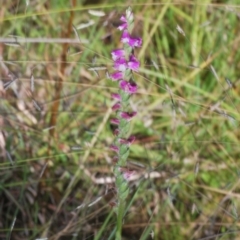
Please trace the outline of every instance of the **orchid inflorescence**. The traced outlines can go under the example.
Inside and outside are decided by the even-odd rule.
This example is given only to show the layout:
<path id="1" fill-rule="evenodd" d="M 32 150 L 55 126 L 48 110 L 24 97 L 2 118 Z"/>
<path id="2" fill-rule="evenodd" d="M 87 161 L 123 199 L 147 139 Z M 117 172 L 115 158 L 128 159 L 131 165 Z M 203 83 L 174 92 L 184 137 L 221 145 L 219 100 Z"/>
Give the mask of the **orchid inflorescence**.
<path id="1" fill-rule="evenodd" d="M 121 41 L 123 44 L 123 48 L 114 50 L 111 52 L 112 58 L 114 62 L 113 67 L 116 71 L 109 75 L 112 81 L 116 81 L 119 85 L 119 89 L 118 93 L 113 93 L 112 98 L 117 101 L 112 107 L 117 116 L 110 121 L 115 127 L 114 133 L 115 137 L 114 143 L 109 147 L 117 154 L 114 158 L 115 165 L 114 172 L 116 179 L 116 187 L 118 194 L 118 199 L 125 200 L 129 191 L 127 182 L 134 172 L 127 169 L 126 165 L 129 152 L 129 146 L 134 142 L 135 138 L 134 136 L 129 136 L 130 124 L 131 119 L 136 116 L 137 112 L 131 110 L 129 104 L 131 96 L 137 92 L 137 85 L 133 78 L 133 72 L 137 72 L 139 69 L 140 63 L 134 55 L 134 48 L 142 46 L 142 39 L 132 37 L 131 34 L 134 24 L 133 14 L 131 8 L 128 8 L 125 15 L 121 16 L 121 25 L 117 28 L 122 32 Z"/>

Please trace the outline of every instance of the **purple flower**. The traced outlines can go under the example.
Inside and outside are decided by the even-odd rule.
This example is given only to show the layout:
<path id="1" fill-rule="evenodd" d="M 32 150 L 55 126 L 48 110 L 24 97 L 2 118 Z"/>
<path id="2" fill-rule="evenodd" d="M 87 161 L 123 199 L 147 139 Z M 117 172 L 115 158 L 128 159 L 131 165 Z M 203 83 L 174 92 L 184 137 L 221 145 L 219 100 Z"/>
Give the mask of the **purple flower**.
<path id="1" fill-rule="evenodd" d="M 125 52 L 124 49 L 118 49 L 114 50 L 111 52 L 112 58 L 114 61 L 125 56 Z"/>
<path id="2" fill-rule="evenodd" d="M 132 47 L 140 47 L 142 44 L 142 39 L 140 38 L 130 38 L 128 43 L 130 43 L 128 44 Z"/>
<path id="3" fill-rule="evenodd" d="M 140 63 L 133 53 L 134 48 L 142 46 L 142 39 L 137 37 L 132 37 L 131 34 L 134 27 L 134 20 L 132 11 L 130 7 L 126 11 L 125 15 L 121 16 L 120 21 L 121 21 L 118 29 L 122 31 L 121 36 L 121 41 L 123 48 L 116 49 L 111 52 L 111 55 L 113 60 L 113 64 L 114 72 L 107 76 L 114 81 L 119 81 L 119 89 L 118 93 L 111 94 L 114 101 L 112 108 L 112 110 L 116 110 L 116 117 L 110 120 L 112 125 L 114 123 L 113 134 L 115 135 L 115 139 L 110 148 L 112 150 L 117 153 L 113 160 L 115 167 L 121 174 L 121 176 L 116 172 L 114 171 L 116 178 L 120 177 L 121 183 L 124 177 L 125 182 L 132 180 L 136 171 L 126 168 L 126 164 L 129 147 L 136 140 L 135 136 L 129 136 L 128 130 L 131 119 L 136 116 L 137 112 L 129 109 L 129 100 L 132 94 L 136 93 L 138 88 L 136 83 L 133 80 L 133 71 L 139 71 Z M 120 188 L 120 191 L 122 191 L 120 187 L 116 184 L 117 188 Z M 124 195 L 124 199 L 126 198 L 127 192 Z"/>
<path id="4" fill-rule="evenodd" d="M 131 37 L 128 32 L 129 31 L 124 31 L 121 37 L 121 42 L 125 43 L 129 43 L 129 42 L 131 38 Z"/>
<path id="5" fill-rule="evenodd" d="M 119 141 L 119 143 L 128 145 L 129 146 L 134 142 L 136 138 L 134 137 L 136 136 L 131 136 L 127 139 L 120 138 Z"/>
<path id="6" fill-rule="evenodd" d="M 110 120 L 111 123 L 117 125 L 119 125 L 120 121 L 118 118 L 114 118 Z"/>
<path id="7" fill-rule="evenodd" d="M 121 105 L 118 101 L 118 103 L 114 104 L 112 108 L 112 110 L 117 110 L 121 108 Z"/>
<path id="8" fill-rule="evenodd" d="M 127 20 L 125 16 L 123 14 L 120 18 L 121 21 L 123 22 L 127 22 Z"/>
<path id="9" fill-rule="evenodd" d="M 116 152 L 117 154 L 119 152 L 119 148 L 115 145 L 110 145 L 110 149 Z"/>
<path id="10" fill-rule="evenodd" d="M 113 99 L 120 101 L 121 101 L 121 96 L 118 94 L 114 93 L 111 95 Z"/>
<path id="11" fill-rule="evenodd" d="M 128 121 L 130 121 L 135 115 L 136 117 L 137 112 L 130 112 L 132 113 L 126 112 L 121 112 L 120 116 Z"/>
<path id="12" fill-rule="evenodd" d="M 134 170 L 127 170 L 129 171 L 124 171 L 123 174 L 124 179 L 126 180 L 130 180 L 131 177 L 136 174 L 136 171 Z"/>
<path id="13" fill-rule="evenodd" d="M 119 167 L 120 172 L 122 173 L 125 180 L 130 180 L 131 177 L 135 174 L 136 174 L 136 171 L 135 170 L 131 170 L 127 168 L 123 167 Z"/>
<path id="14" fill-rule="evenodd" d="M 123 23 L 117 28 L 121 31 L 124 30 L 128 28 L 128 25 L 126 17 L 123 15 L 122 15 L 120 19 Z"/>
<path id="15" fill-rule="evenodd" d="M 137 89 L 137 86 L 135 82 L 130 82 L 123 80 L 119 83 L 121 89 L 125 92 L 131 94 L 136 93 Z"/>
<path id="16" fill-rule="evenodd" d="M 122 58 L 117 60 L 114 62 L 114 68 L 118 71 L 122 71 L 122 72 L 126 71 L 127 67 L 128 67 L 127 63 L 125 59 Z"/>
<path id="17" fill-rule="evenodd" d="M 115 72 L 111 74 L 110 73 L 110 78 L 114 81 L 115 81 L 119 80 L 123 78 L 123 73 L 121 72 Z"/>
<path id="18" fill-rule="evenodd" d="M 133 55 L 131 55 L 129 59 L 128 66 L 131 70 L 136 71 L 138 71 L 140 64 L 136 57 Z"/>
<path id="19" fill-rule="evenodd" d="M 128 24 L 126 23 L 122 23 L 122 24 L 118 26 L 118 28 L 120 31 L 124 30 L 128 28 Z"/>
<path id="20" fill-rule="evenodd" d="M 133 47 L 131 48 L 136 47 L 140 47 L 142 44 L 142 39 L 140 38 L 132 38 L 128 32 L 129 31 L 124 31 L 121 37 L 121 42 L 129 44 L 129 46 Z"/>

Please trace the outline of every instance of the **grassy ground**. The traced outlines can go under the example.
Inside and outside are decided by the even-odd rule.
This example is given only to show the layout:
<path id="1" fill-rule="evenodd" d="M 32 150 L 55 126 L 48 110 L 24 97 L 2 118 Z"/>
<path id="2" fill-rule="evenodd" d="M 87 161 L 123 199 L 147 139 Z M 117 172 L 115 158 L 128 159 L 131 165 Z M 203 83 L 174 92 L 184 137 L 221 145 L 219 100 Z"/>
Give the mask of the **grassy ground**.
<path id="1" fill-rule="evenodd" d="M 140 91 L 132 99 L 133 109 L 137 109 L 138 115 L 132 122 L 132 132 L 137 138 L 129 156 L 129 167 L 137 171 L 136 179 L 130 182 L 131 188 L 123 229 L 123 239 L 160 239 L 165 240 L 180 239 L 239 239 L 240 188 L 239 111 L 239 79 L 240 5 L 235 1 L 155 1 L 151 0 L 121 1 L 83 1 L 79 0 L 37 1 L 1 1 L 0 16 L 1 97 L 0 106 L 0 239 L 102 239 L 114 239 L 115 215 L 111 207 L 116 198 L 112 168 L 112 153 L 108 148 L 113 139 L 109 118 L 114 116 L 110 109 L 112 103 L 109 95 L 116 91 L 116 84 L 107 79 L 105 73 L 112 70 L 111 50 L 120 47 L 120 33 L 116 28 L 119 24 L 119 18 L 128 6 L 132 7 L 135 17 L 134 35 L 143 37 L 143 45 L 136 54 L 141 61 L 141 70 L 134 75 Z M 92 71 L 94 67 L 103 67 L 107 69 Z"/>

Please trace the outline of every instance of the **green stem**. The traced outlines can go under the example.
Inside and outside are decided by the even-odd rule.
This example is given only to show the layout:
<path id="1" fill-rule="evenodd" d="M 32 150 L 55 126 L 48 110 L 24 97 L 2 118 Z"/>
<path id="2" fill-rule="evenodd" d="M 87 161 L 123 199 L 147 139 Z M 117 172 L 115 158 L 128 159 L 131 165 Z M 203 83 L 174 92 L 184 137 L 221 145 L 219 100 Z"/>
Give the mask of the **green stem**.
<path id="1" fill-rule="evenodd" d="M 117 227 L 116 236 L 116 240 L 121 240 L 122 238 L 121 239 L 122 233 L 122 223 L 124 214 L 125 204 L 125 200 L 121 200 L 123 199 L 119 200 L 118 206 L 117 219 Z"/>

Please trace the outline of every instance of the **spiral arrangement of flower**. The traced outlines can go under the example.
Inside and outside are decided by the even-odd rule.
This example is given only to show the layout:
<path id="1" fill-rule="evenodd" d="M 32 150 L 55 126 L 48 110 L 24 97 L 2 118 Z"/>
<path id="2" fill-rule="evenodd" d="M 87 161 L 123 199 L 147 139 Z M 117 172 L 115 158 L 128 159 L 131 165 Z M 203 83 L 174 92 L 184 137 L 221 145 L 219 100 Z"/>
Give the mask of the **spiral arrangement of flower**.
<path id="1" fill-rule="evenodd" d="M 131 8 L 128 8 L 125 15 L 121 16 L 122 24 L 117 28 L 122 32 L 121 41 L 123 44 L 123 48 L 113 50 L 111 54 L 114 62 L 114 67 L 115 71 L 110 76 L 111 80 L 119 83 L 119 92 L 112 94 L 112 98 L 117 101 L 112 108 L 116 113 L 116 118 L 111 119 L 112 124 L 116 125 L 114 132 L 115 136 L 114 143 L 109 147 L 117 154 L 114 158 L 115 162 L 114 172 L 116 179 L 117 199 L 118 201 L 115 208 L 118 216 L 117 232 L 116 239 L 121 239 L 121 229 L 123 216 L 125 209 L 125 201 L 129 192 L 128 181 L 129 177 L 135 172 L 127 169 L 126 166 L 127 160 L 129 153 L 129 148 L 136 138 L 133 136 L 129 136 L 130 122 L 132 118 L 136 116 L 137 112 L 131 110 L 129 102 L 132 95 L 137 92 L 137 85 L 133 78 L 133 71 L 138 71 L 140 64 L 136 57 L 134 55 L 134 48 L 142 46 L 142 39 L 132 37 L 131 34 L 134 24 L 134 17 Z"/>

